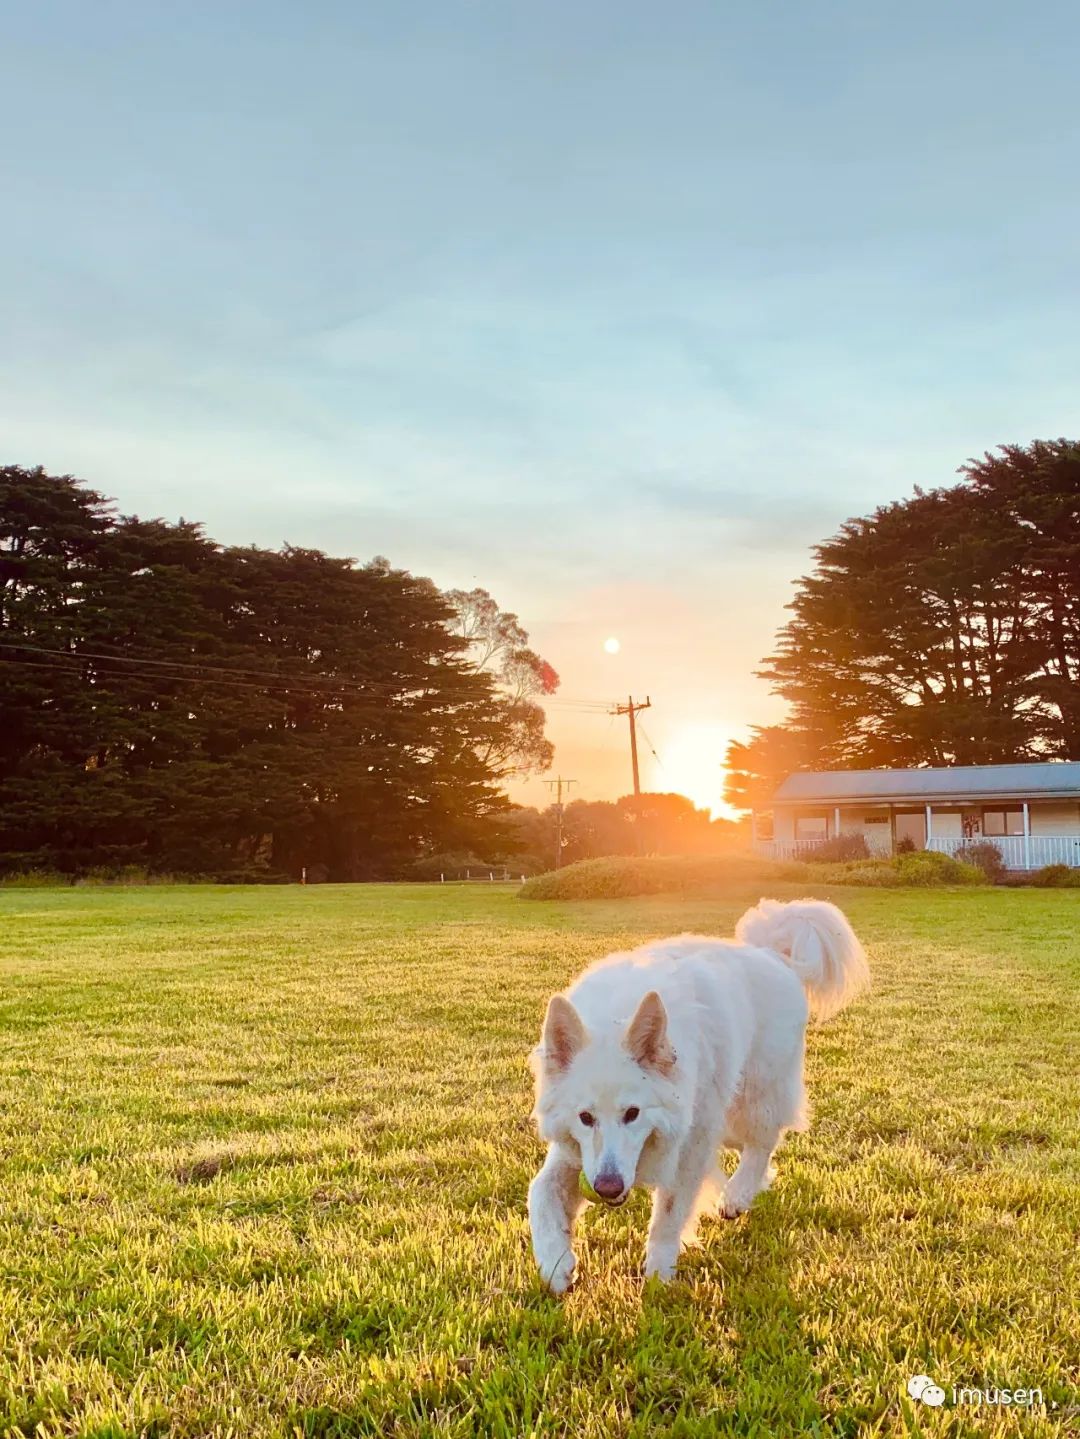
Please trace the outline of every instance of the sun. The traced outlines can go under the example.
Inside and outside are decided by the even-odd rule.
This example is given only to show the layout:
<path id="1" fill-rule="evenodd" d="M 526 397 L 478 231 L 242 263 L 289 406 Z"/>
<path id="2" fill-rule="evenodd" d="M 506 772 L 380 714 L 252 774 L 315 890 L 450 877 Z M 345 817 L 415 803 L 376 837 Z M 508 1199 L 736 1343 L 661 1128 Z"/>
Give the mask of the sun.
<path id="1" fill-rule="evenodd" d="M 620 641 L 613 636 L 606 639 L 603 644 L 603 648 L 606 653 L 610 655 L 614 655 L 619 653 L 621 648 Z"/>
<path id="2" fill-rule="evenodd" d="M 685 795 L 699 807 L 709 809 L 715 817 L 731 818 L 733 813 L 723 798 L 725 773 L 724 762 L 730 735 L 726 729 L 702 725 L 687 725 L 677 729 L 658 747 L 663 766 L 664 787 Z"/>

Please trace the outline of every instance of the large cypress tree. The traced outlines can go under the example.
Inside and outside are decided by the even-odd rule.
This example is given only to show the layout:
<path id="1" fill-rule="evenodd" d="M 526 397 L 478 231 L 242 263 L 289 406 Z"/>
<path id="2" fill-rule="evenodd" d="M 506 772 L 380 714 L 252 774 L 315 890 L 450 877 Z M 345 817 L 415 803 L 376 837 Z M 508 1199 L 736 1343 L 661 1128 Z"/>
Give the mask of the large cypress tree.
<path id="1" fill-rule="evenodd" d="M 815 547 L 815 570 L 798 582 L 790 619 L 761 672 L 792 707 L 783 743 L 774 727 L 731 749 L 729 796 L 735 803 L 773 786 L 784 768 L 986 764 L 1080 755 L 1080 445 L 1062 440 L 1002 449 L 964 466 L 961 484 L 899 501 L 843 525 L 838 535 Z"/>
<path id="2" fill-rule="evenodd" d="M 431 583 L 378 561 L 362 566 L 312 550 L 222 548 L 191 524 L 117 517 L 103 498 L 67 479 L 10 468 L 0 473 L 0 694 L 5 721 L 0 749 L 0 866 L 52 866 L 71 872 L 129 864 L 189 874 L 297 875 L 304 868 L 338 879 L 392 876 L 418 853 L 499 843 L 505 802 L 481 756 L 505 746 L 509 721 L 489 678 L 468 661 L 463 637 L 450 633 L 455 611 Z"/>

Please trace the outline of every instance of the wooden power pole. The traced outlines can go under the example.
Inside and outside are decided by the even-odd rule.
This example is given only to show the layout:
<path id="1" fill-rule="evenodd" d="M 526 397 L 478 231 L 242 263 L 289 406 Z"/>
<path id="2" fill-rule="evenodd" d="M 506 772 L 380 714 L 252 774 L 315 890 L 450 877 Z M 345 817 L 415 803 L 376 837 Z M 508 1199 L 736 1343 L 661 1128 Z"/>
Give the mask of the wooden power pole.
<path id="1" fill-rule="evenodd" d="M 563 845 L 563 831 L 562 827 L 563 815 L 563 805 L 562 801 L 563 787 L 566 786 L 567 790 L 577 781 L 573 779 L 565 779 L 560 776 L 556 779 L 544 781 L 548 787 L 556 790 L 556 842 L 555 865 L 556 870 L 561 867 L 561 856 Z"/>
<path id="2" fill-rule="evenodd" d="M 651 699 L 647 696 L 646 701 L 635 703 L 631 694 L 626 705 L 617 705 L 609 712 L 618 716 L 627 715 L 629 719 L 629 727 L 633 782 L 633 792 L 635 796 L 640 794 L 639 766 L 637 747 L 636 722 L 636 713 L 647 708 L 651 707 Z"/>

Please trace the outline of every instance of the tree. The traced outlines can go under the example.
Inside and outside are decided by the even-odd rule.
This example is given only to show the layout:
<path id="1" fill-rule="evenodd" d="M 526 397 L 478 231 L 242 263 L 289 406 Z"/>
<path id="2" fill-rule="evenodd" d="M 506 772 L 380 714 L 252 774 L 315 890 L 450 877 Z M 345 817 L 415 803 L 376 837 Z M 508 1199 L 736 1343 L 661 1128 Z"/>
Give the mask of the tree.
<path id="1" fill-rule="evenodd" d="M 777 787 L 789 774 L 800 769 L 812 767 L 816 757 L 809 736 L 789 726 L 752 727 L 751 737 L 747 742 L 731 741 L 726 756 L 727 777 L 724 792 L 725 801 L 734 808 L 744 810 L 766 808 Z"/>
<path id="2" fill-rule="evenodd" d="M 562 863 L 602 857 L 639 854 L 710 854 L 728 852 L 745 840 L 739 825 L 727 820 L 710 821 L 707 811 L 697 809 L 686 796 L 663 793 L 624 796 L 615 802 L 576 800 L 564 806 Z M 506 853 L 511 869 L 519 865 L 534 873 L 554 866 L 556 834 L 556 806 L 543 810 L 517 809 L 508 818 L 516 842 Z"/>
<path id="3" fill-rule="evenodd" d="M 445 595 L 454 612 L 453 631 L 466 643 L 468 656 L 478 672 L 493 675 L 506 722 L 498 742 L 492 742 L 482 751 L 481 759 L 500 775 L 539 773 L 549 769 L 555 750 L 544 737 L 544 711 L 535 699 L 556 693 L 560 680 L 553 667 L 528 647 L 528 635 L 514 614 L 501 611 L 488 591 L 477 588 L 470 591 L 452 590 Z"/>
<path id="4" fill-rule="evenodd" d="M 1061 439 L 1034 442 L 1027 447 L 1003 446 L 997 456 L 987 452 L 981 460 L 970 459 L 961 471 L 976 494 L 989 505 L 1002 529 L 1014 538 L 1017 559 L 1025 577 L 1026 617 L 1038 656 L 1031 684 L 1034 701 L 1047 718 L 1049 747 L 1069 758 L 1080 758 L 1080 443 Z"/>
<path id="5" fill-rule="evenodd" d="M 465 639 L 452 633 L 453 609 L 431 583 L 377 561 L 364 566 L 308 549 L 223 548 L 191 523 L 118 517 L 101 497 L 67 479 L 11 468 L 0 473 L 0 702 L 6 720 L 0 735 L 0 868 L 46 866 L 76 873 L 89 867 L 139 864 L 154 870 L 237 876 L 292 875 L 315 865 L 335 880 L 395 876 L 418 855 L 452 849 L 485 851 L 504 842 L 508 805 L 486 756 L 512 745 L 515 720 L 490 676 L 467 657 Z"/>
<path id="6" fill-rule="evenodd" d="M 764 731 L 732 757 L 738 767 L 731 792 L 745 802 L 761 795 L 753 780 L 777 777 L 786 745 L 793 763 L 837 767 L 1003 763 L 1018 760 L 1080 756 L 1080 446 L 1064 440 L 1005 449 L 964 466 L 962 484 L 914 496 L 843 524 L 838 535 L 815 547 L 815 571 L 800 581 L 777 647 L 761 672 L 793 707 L 786 740 Z"/>

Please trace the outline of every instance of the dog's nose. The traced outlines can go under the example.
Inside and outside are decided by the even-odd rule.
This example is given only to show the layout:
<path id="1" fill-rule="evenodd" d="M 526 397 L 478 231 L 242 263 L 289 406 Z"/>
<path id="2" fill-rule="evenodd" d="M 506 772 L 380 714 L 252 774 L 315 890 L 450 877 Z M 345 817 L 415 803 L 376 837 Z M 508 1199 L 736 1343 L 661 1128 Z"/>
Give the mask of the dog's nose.
<path id="1" fill-rule="evenodd" d="M 622 1196 L 625 1186 L 622 1178 L 616 1173 L 599 1173 L 593 1183 L 594 1191 L 604 1200 L 617 1200 Z"/>

